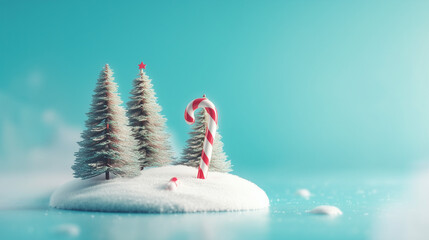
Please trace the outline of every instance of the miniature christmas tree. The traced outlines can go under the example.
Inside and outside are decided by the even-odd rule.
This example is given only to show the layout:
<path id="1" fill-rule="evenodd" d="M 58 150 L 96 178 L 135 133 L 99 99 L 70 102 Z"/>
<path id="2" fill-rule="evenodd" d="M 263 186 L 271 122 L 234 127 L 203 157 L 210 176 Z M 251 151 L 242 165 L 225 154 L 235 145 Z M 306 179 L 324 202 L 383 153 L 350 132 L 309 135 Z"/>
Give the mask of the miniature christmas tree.
<path id="1" fill-rule="evenodd" d="M 80 147 L 79 151 L 75 153 L 76 159 L 72 168 L 74 171 L 74 177 L 78 178 L 87 179 L 105 173 L 105 178 L 110 179 L 110 173 L 120 176 L 131 177 L 140 174 L 136 153 L 135 139 L 131 136 L 131 132 L 126 115 L 125 109 L 119 105 L 123 104 L 117 91 L 117 85 L 114 81 L 113 72 L 107 64 L 101 72 L 95 89 L 90 110 L 87 114 L 88 119 L 85 123 L 87 129 L 81 134 L 83 140 L 78 143 Z"/>
<path id="2" fill-rule="evenodd" d="M 198 167 L 200 163 L 206 129 L 209 117 L 205 109 L 202 109 L 196 113 L 195 122 L 192 127 L 192 131 L 189 133 L 190 137 L 187 141 L 187 147 L 184 149 L 181 160 L 175 164 L 196 167 Z M 227 159 L 227 155 L 224 153 L 223 148 L 222 136 L 217 132 L 213 143 L 213 147 L 212 154 L 209 167 L 209 171 L 224 172 L 228 172 L 232 171 L 231 166 L 231 162 Z"/>
<path id="3" fill-rule="evenodd" d="M 139 163 L 142 171 L 145 167 L 158 166 L 162 166 L 170 164 L 173 158 L 170 141 L 170 135 L 165 130 L 166 119 L 160 114 L 161 107 L 157 102 L 157 98 L 155 95 L 151 81 L 144 71 L 146 65 L 142 62 L 139 66 L 140 72 L 138 76 L 133 82 L 133 88 L 131 92 L 130 100 L 127 104 L 128 106 L 128 110 L 127 114 L 132 128 L 133 134 L 137 142 L 139 157 Z"/>

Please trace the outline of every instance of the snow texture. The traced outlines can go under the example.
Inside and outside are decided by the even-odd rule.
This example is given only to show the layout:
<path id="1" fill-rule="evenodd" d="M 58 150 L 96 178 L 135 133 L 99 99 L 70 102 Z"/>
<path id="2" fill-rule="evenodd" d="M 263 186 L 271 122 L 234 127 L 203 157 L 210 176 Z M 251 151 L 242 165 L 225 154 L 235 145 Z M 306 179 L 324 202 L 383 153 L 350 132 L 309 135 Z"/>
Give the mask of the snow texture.
<path id="1" fill-rule="evenodd" d="M 309 213 L 316 214 L 325 215 L 336 216 L 341 215 L 343 214 L 341 210 L 338 208 L 334 206 L 324 205 L 322 205 L 315 208 L 310 211 L 309 212 Z"/>
<path id="2" fill-rule="evenodd" d="M 174 182 L 171 181 L 167 183 L 166 188 L 167 190 L 174 191 L 177 189 L 178 186 L 179 185 Z"/>
<path id="3" fill-rule="evenodd" d="M 86 180 L 75 180 L 62 186 L 53 193 L 50 200 L 50 206 L 55 208 L 75 210 L 121 212 L 140 212 L 163 213 L 192 212 L 229 211 L 262 209 L 269 207 L 269 200 L 265 192 L 253 183 L 237 176 L 228 173 L 210 172 L 206 180 L 196 179 L 197 169 L 185 166 L 165 166 L 167 167 L 152 168 L 142 171 L 140 176 L 133 178 L 123 178 L 117 177 L 110 180 L 104 180 L 101 176 Z M 165 188 L 172 177 L 178 177 L 180 184 L 175 191 L 170 191 Z"/>

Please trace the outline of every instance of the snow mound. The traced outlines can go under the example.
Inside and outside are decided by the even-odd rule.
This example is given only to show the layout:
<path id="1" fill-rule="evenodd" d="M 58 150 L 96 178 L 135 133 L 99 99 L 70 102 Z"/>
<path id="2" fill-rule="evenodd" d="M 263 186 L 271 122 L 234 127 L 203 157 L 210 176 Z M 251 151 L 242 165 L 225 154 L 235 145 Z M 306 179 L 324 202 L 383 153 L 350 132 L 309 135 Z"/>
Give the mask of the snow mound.
<path id="1" fill-rule="evenodd" d="M 324 205 L 322 205 L 315 208 L 310 211 L 309 212 L 309 213 L 316 214 L 326 215 L 335 216 L 341 215 L 343 214 L 341 210 L 338 208 L 334 206 Z"/>
<path id="2" fill-rule="evenodd" d="M 101 176 L 87 180 L 75 180 L 62 186 L 53 193 L 50 200 L 50 206 L 55 208 L 75 210 L 94 211 L 125 212 L 175 213 L 180 212 L 232 211 L 261 209 L 269 207 L 269 200 L 265 192 L 255 184 L 251 182 L 232 174 L 215 172 L 210 172 L 206 180 L 196 179 L 197 169 L 185 166 L 167 166 L 165 167 L 153 168 L 142 171 L 140 176 L 133 178 L 115 178 L 107 181 Z M 174 192 L 167 189 L 167 185 L 172 177 L 176 177 L 180 180 L 180 184 Z"/>
<path id="3" fill-rule="evenodd" d="M 307 189 L 298 189 L 296 192 L 297 195 L 307 200 L 312 196 L 311 192 Z"/>

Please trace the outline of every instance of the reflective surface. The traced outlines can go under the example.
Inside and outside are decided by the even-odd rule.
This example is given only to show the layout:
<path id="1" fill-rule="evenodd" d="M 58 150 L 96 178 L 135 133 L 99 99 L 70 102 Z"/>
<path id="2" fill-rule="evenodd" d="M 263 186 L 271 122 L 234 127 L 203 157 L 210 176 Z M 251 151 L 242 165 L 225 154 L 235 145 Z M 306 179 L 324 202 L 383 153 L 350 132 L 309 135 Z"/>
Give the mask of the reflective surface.
<path id="1" fill-rule="evenodd" d="M 271 206 L 269 210 L 245 212 L 180 214 L 135 214 L 67 211 L 48 208 L 48 195 L 35 199 L 29 199 L 27 203 L 19 207 L 7 208 L 0 211 L 0 234 L 8 238 L 21 239 L 121 239 L 125 237 L 129 239 L 286 239 L 370 239 L 381 235 L 377 233 L 376 225 L 390 214 L 383 210 L 388 207 L 400 203 L 402 198 L 402 193 L 408 181 L 406 176 L 363 177 L 346 174 L 329 174 L 318 176 L 288 176 L 281 182 L 256 176 L 254 182 L 261 186 L 267 193 L 271 201 Z M 333 205 L 339 207 L 344 214 L 338 217 L 311 215 L 305 212 L 319 205 Z M 300 188 L 308 188 L 313 195 L 308 201 L 297 195 L 295 191 Z"/>

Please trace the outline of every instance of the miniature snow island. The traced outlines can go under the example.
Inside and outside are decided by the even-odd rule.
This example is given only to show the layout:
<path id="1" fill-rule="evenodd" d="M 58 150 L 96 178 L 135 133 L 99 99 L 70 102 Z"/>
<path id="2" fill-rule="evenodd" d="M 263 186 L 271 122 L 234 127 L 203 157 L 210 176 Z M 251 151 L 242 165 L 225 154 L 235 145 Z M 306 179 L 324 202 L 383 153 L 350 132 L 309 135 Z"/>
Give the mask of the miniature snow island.
<path id="1" fill-rule="evenodd" d="M 220 211 L 230 211 L 259 209 L 268 207 L 269 201 L 264 191 L 254 184 L 242 178 L 228 173 L 210 172 L 206 180 L 196 179 L 196 168 L 185 166 L 168 166 L 143 170 L 140 176 L 133 178 L 115 178 L 107 181 L 101 176 L 86 180 L 76 180 L 65 185 L 55 191 L 51 198 L 50 206 L 62 209 L 119 212 L 139 212 L 162 213 Z M 176 176 L 180 182 L 178 188 L 172 192 L 166 185 L 172 176 Z"/>
<path id="2" fill-rule="evenodd" d="M 151 81 L 144 71 L 146 65 L 142 62 L 139 66 L 140 73 L 133 83 L 130 100 L 127 104 L 127 109 L 123 108 L 112 71 L 107 63 L 101 72 L 93 96 L 93 100 L 85 124 L 87 129 L 81 134 L 83 140 L 79 142 L 80 150 L 75 153 L 76 159 L 73 167 L 75 180 L 60 187 L 51 195 L 50 207 L 73 210 L 115 212 L 174 213 L 253 210 L 269 208 L 269 200 L 265 192 L 254 183 L 229 173 L 232 169 L 231 163 L 224 152 L 220 134 L 216 133 L 217 129 L 217 111 L 213 103 L 204 96 L 192 101 L 185 110 L 185 121 L 193 125 L 187 144 L 179 160 L 174 161 L 169 135 L 165 130 L 166 119 L 160 114 L 161 108 L 158 103 Z"/>

